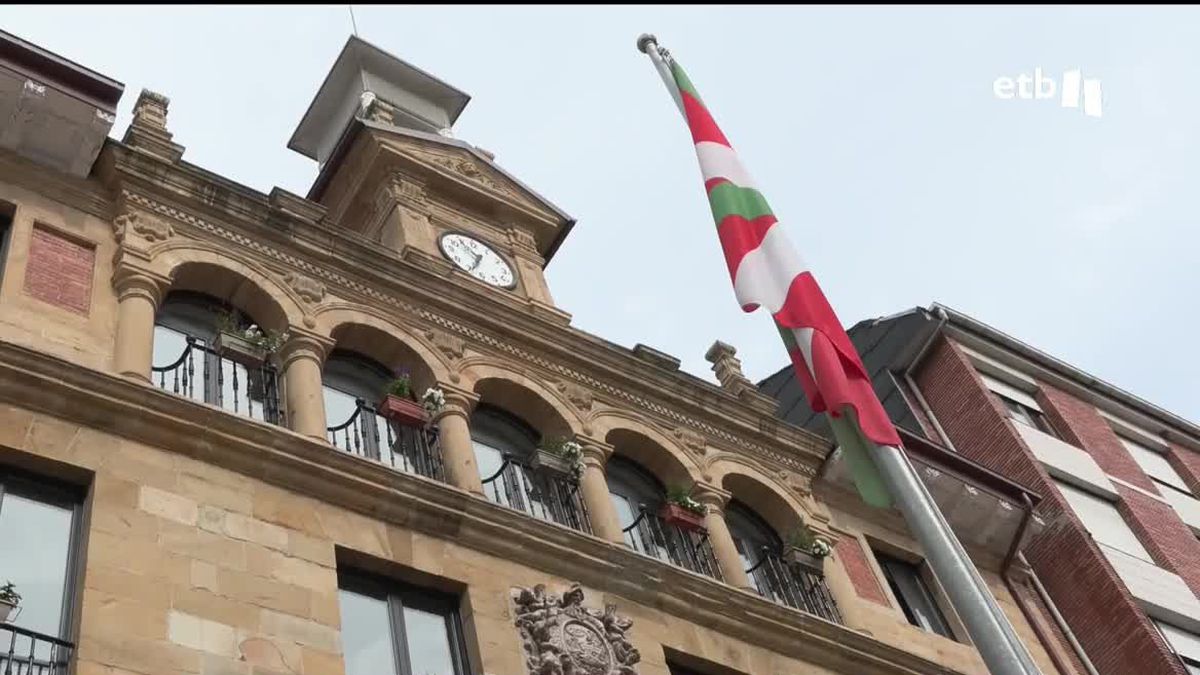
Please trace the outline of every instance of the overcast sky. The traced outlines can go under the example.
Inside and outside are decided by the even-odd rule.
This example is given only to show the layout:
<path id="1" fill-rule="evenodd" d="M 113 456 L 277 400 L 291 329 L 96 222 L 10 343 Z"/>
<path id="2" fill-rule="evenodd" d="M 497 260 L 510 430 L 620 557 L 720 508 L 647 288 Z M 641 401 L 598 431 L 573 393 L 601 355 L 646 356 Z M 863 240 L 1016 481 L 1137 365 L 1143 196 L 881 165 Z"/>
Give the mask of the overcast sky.
<path id="1" fill-rule="evenodd" d="M 499 163 L 579 220 L 547 271 L 552 292 L 576 326 L 628 347 L 641 342 L 680 357 L 687 371 L 714 380 L 702 353 L 717 338 L 737 346 L 748 376 L 760 380 L 787 362 L 767 315 L 741 313 L 734 300 L 686 129 L 646 57 L 634 49 L 638 33 L 653 31 L 681 62 L 812 268 L 845 325 L 940 301 L 1181 415 L 1200 421 L 1200 360 L 1194 358 L 1198 319 L 1197 216 L 1200 205 L 1200 94 L 1195 71 L 1200 59 L 1200 12 L 1195 8 L 953 8 L 807 7 L 435 8 L 356 6 L 359 35 L 474 96 L 455 128 L 455 136 L 495 152 Z M 286 143 L 351 30 L 345 7 L 2 7 L 2 28 L 125 83 L 114 138 L 122 136 L 139 90 L 147 87 L 171 97 L 169 124 L 188 161 L 266 193 L 275 185 L 305 195 L 317 173 L 315 163 L 286 149 Z M 998 100 L 993 81 L 1039 69 L 1060 82 L 1063 70 L 1078 69 L 1103 83 L 1103 118 L 1093 118 L 1049 100 Z"/>

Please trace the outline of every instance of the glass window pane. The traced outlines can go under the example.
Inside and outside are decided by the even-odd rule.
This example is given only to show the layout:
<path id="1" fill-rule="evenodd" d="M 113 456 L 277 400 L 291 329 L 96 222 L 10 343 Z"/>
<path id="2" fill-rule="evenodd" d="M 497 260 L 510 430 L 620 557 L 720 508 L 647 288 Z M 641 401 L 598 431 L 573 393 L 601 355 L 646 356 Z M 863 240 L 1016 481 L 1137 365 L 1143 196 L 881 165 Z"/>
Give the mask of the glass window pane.
<path id="1" fill-rule="evenodd" d="M 1083 524 L 1095 540 L 1125 553 L 1153 563 L 1153 559 L 1142 545 L 1136 535 L 1124 520 L 1117 508 L 1110 502 L 1060 481 L 1055 481 L 1064 497 Z"/>
<path id="2" fill-rule="evenodd" d="M 953 635 L 932 593 L 925 583 L 917 566 L 904 561 L 877 554 L 878 559 L 892 590 L 910 622 L 925 630 L 953 639 Z"/>
<path id="3" fill-rule="evenodd" d="M 632 525 L 638 514 L 629 500 L 625 497 L 616 493 L 610 492 L 610 496 L 615 508 L 621 528 L 624 529 Z"/>
<path id="4" fill-rule="evenodd" d="M 49 635 L 61 636 L 62 612 L 72 529 L 72 510 L 6 492 L 0 504 L 0 583 L 11 580 L 22 599 L 14 624 Z"/>
<path id="5" fill-rule="evenodd" d="M 408 647 L 412 675 L 456 675 L 450 644 L 450 637 L 445 616 L 409 607 L 404 608 L 405 637 Z"/>
<path id="6" fill-rule="evenodd" d="M 339 598 L 342 626 L 341 636 L 347 675 L 397 675 L 392 638 L 392 627 L 386 601 L 340 589 Z"/>

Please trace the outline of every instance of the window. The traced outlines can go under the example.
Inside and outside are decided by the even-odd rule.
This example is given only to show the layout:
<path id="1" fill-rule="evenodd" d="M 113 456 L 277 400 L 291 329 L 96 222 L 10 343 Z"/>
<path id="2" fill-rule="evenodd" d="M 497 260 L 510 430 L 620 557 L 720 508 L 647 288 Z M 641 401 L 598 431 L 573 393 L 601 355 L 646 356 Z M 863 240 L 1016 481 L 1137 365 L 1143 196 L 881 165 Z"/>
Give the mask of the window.
<path id="1" fill-rule="evenodd" d="M 468 675 L 466 658 L 456 597 L 363 575 L 339 573 L 339 601 L 342 625 L 342 644 L 347 675 Z"/>
<path id="2" fill-rule="evenodd" d="M 1200 635 L 1188 632 L 1166 623 L 1155 621 L 1155 623 L 1172 649 L 1180 658 L 1186 666 L 1189 674 L 1194 675 L 1200 675 Z"/>
<path id="3" fill-rule="evenodd" d="M 981 378 L 985 385 L 1007 410 L 1009 417 L 1018 422 L 1053 436 L 1057 435 L 1045 417 L 1035 399 L 1025 392 L 986 374 L 980 373 Z"/>
<path id="4" fill-rule="evenodd" d="M 1055 480 L 1059 490 L 1083 524 L 1096 541 L 1149 562 L 1153 563 L 1151 556 L 1141 544 L 1135 533 L 1130 529 L 1113 503 L 1059 480 Z"/>
<path id="5" fill-rule="evenodd" d="M 0 200 L 0 284 L 2 284 L 7 259 L 10 246 L 10 241 L 12 228 L 15 215 L 15 205 L 10 202 Z"/>
<path id="6" fill-rule="evenodd" d="M 1120 437 L 1121 441 L 1144 471 L 1155 483 L 1193 497 L 1191 490 L 1167 459 L 1164 453 L 1155 450 L 1124 437 Z"/>
<path id="7" fill-rule="evenodd" d="M 13 653 L 25 656 L 32 652 L 35 662 L 34 673 L 40 664 L 49 672 L 52 664 L 65 665 L 70 658 L 69 623 L 73 608 L 75 575 L 81 496 L 77 490 L 0 467 L 0 581 L 11 581 L 22 598 L 18 610 L 8 620 L 17 629 L 9 630 L 6 624 L 0 624 L 0 672 L 6 672 L 5 656 L 14 643 Z M 54 642 L 31 635 L 28 631 L 58 639 Z M 13 663 L 14 672 L 26 672 Z"/>
<path id="8" fill-rule="evenodd" d="M 933 594 L 924 579 L 919 566 L 875 551 L 875 556 L 894 595 L 909 624 L 954 640 L 953 635 L 944 616 L 938 607 Z"/>
<path id="9" fill-rule="evenodd" d="M 782 549 L 782 542 L 773 529 L 756 513 L 738 501 L 732 499 L 725 510 L 726 520 L 744 569 L 748 570 L 755 569 L 755 573 L 749 574 L 750 584 L 761 594 L 771 597 L 771 569 L 765 569 L 760 566 L 765 556 L 779 553 Z"/>
<path id="10" fill-rule="evenodd" d="M 218 354 L 215 348 L 220 314 L 231 309 L 226 303 L 206 295 L 188 291 L 174 291 L 167 296 L 157 314 L 152 355 L 152 380 L 155 385 L 177 394 L 222 407 L 228 411 L 275 422 L 278 414 L 278 388 L 274 371 L 268 366 L 250 368 Z M 247 328 L 252 321 L 246 320 L 242 326 Z"/>
<path id="11" fill-rule="evenodd" d="M 378 460 L 386 453 L 387 428 L 384 420 L 368 411 L 359 412 L 359 401 L 373 409 L 382 397 L 392 377 L 388 369 L 370 359 L 348 352 L 334 350 L 326 360 L 322 376 L 324 404 L 331 443 L 345 450 L 356 450 L 368 457 Z"/>

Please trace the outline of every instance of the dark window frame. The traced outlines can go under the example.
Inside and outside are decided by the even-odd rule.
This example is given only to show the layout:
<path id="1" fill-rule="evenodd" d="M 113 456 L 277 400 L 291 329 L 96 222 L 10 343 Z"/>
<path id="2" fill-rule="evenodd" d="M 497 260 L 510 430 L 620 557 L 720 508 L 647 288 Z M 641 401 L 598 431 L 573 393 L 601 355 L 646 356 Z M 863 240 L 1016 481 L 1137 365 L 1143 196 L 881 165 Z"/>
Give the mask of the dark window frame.
<path id="1" fill-rule="evenodd" d="M 456 675 L 471 675 L 470 663 L 466 640 L 466 634 L 458 598 L 451 594 L 411 584 L 357 569 L 347 569 L 339 568 L 337 572 L 338 590 L 358 594 L 387 602 L 390 623 L 389 630 L 394 661 L 399 675 L 413 675 L 404 622 L 404 607 L 408 607 L 443 616 L 446 625 L 451 657 Z"/>
<path id="2" fill-rule="evenodd" d="M 81 608 L 82 576 L 85 542 L 84 511 L 87 494 L 86 488 L 13 466 L 0 464 L 0 513 L 2 513 L 4 499 L 9 494 L 70 510 L 71 514 L 71 523 L 69 527 L 67 559 L 65 563 L 57 638 L 75 644 L 76 612 Z"/>
<path id="3" fill-rule="evenodd" d="M 921 630 L 953 640 L 960 641 L 953 628 L 950 621 L 939 600 L 938 594 L 926 572 L 927 567 L 924 561 L 915 562 L 880 551 L 876 549 L 871 550 L 896 601 L 907 622 Z M 912 609 L 912 599 L 905 594 L 894 576 L 897 570 L 902 570 L 911 574 L 911 578 L 916 581 L 923 596 L 921 600 L 934 612 L 940 626 L 932 625 L 924 626 Z"/>
<path id="4" fill-rule="evenodd" d="M 2 288 L 6 277 L 8 259 L 11 246 L 12 234 L 15 227 L 17 206 L 14 202 L 0 199 L 0 288 Z"/>
<path id="5" fill-rule="evenodd" d="M 1056 438 L 1061 438 L 1044 413 L 996 392 L 992 392 L 1000 401 L 1005 408 L 1009 417 L 1015 421 L 1024 424 Z"/>

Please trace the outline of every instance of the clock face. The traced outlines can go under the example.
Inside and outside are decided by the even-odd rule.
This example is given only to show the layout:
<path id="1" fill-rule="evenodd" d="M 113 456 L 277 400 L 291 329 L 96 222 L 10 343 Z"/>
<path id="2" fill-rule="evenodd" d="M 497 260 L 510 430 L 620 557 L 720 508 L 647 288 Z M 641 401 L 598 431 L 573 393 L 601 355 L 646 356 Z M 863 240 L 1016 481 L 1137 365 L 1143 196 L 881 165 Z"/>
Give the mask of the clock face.
<path id="1" fill-rule="evenodd" d="M 478 240 L 463 234 L 450 233 L 442 236 L 439 242 L 443 254 L 458 267 L 472 276 L 490 285 L 501 288 L 512 288 L 515 284 L 515 276 L 512 269 L 506 261 L 490 247 Z"/>

